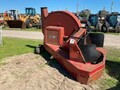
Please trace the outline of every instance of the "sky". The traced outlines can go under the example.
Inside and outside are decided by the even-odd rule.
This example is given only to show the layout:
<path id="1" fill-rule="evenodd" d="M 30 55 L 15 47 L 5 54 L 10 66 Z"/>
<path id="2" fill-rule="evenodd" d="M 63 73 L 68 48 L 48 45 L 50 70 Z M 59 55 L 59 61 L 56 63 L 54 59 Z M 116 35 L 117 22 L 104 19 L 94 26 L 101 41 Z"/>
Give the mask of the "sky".
<path id="1" fill-rule="evenodd" d="M 98 11 L 103 9 L 105 7 L 106 10 L 111 11 L 111 5 L 112 1 L 114 1 L 113 7 L 113 11 L 118 12 L 120 12 L 120 0 L 4 0 L 0 0 L 0 12 L 5 12 L 7 9 L 7 11 L 13 9 L 18 10 L 20 14 L 21 13 L 25 13 L 25 7 L 31 7 L 35 8 L 37 13 L 39 14 L 40 12 L 40 7 L 48 7 L 48 10 L 49 12 L 59 10 L 66 10 L 66 6 L 67 8 L 67 10 L 72 12 L 76 12 L 77 10 L 77 3 L 78 5 L 78 11 L 80 11 L 84 9 L 91 9 L 89 10 L 93 13 L 98 13 Z"/>

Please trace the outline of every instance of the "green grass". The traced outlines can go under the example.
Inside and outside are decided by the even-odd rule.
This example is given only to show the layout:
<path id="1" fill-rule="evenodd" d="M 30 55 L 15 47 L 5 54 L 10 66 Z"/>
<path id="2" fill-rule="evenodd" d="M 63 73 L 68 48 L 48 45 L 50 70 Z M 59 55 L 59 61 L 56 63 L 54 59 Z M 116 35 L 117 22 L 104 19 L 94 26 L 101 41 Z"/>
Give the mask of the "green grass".
<path id="1" fill-rule="evenodd" d="M 4 58 L 16 55 L 24 54 L 25 53 L 34 52 L 34 50 L 35 46 L 36 46 L 41 43 L 43 42 L 39 40 L 22 39 L 14 38 L 12 38 L 4 37 L 3 40 L 3 44 L 4 45 L 0 46 L 0 61 Z"/>
<path id="2" fill-rule="evenodd" d="M 120 33 L 117 33 L 109 32 L 107 33 L 103 33 L 106 34 L 116 35 L 120 35 Z"/>
<path id="3" fill-rule="evenodd" d="M 3 30 L 10 30 L 23 31 L 30 31 L 41 32 L 43 30 L 39 29 L 38 29 L 35 27 L 23 29 L 18 28 L 14 28 L 4 27 Z"/>
<path id="4" fill-rule="evenodd" d="M 104 80 L 103 78 L 100 82 L 100 88 L 101 86 L 103 90 L 107 89 L 112 90 L 119 90 L 120 88 L 120 49 L 118 49 L 114 47 L 105 47 L 107 50 L 107 59 L 106 64 L 105 75 L 106 73 Z"/>
<path id="5" fill-rule="evenodd" d="M 94 30 L 91 32 L 99 33 L 107 34 L 114 35 L 120 35 L 120 33 L 110 32 L 105 32 L 107 33 L 101 32 L 98 30 L 94 31 Z M 94 28 L 94 26 L 91 26 L 91 28 Z M 96 32 L 96 31 L 97 31 L 98 32 Z"/>

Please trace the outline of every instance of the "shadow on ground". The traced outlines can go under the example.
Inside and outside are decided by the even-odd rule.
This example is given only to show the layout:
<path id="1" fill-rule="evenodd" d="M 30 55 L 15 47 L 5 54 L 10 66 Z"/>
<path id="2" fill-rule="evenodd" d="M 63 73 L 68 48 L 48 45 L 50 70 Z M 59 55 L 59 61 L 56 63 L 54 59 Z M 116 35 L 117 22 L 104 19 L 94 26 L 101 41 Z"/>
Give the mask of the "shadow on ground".
<path id="1" fill-rule="evenodd" d="M 45 51 L 41 53 L 43 54 L 39 54 L 48 62 L 46 64 L 52 67 L 52 68 L 56 68 L 61 74 L 70 79 L 75 80 L 62 66 L 58 63 L 56 59 L 51 59 L 51 54 L 49 53 L 45 50 Z M 32 48 L 35 50 L 36 46 L 28 45 L 26 45 L 27 47 Z M 34 51 L 34 53 L 35 53 L 35 52 Z"/>
<path id="2" fill-rule="evenodd" d="M 56 59 L 51 59 L 51 55 L 46 51 L 42 53 L 41 56 L 46 60 L 48 65 L 52 67 L 57 69 L 61 74 L 70 79 L 75 80 L 62 66 L 58 63 Z"/>
<path id="3" fill-rule="evenodd" d="M 113 77 L 117 79 L 119 81 L 116 86 L 109 89 L 107 90 L 120 90 L 120 63 L 119 62 L 115 62 L 110 60 L 107 60 L 106 63 L 106 67 L 108 71 L 108 74 Z"/>
<path id="4" fill-rule="evenodd" d="M 26 45 L 26 47 L 33 48 L 35 51 L 36 46 L 28 45 Z"/>

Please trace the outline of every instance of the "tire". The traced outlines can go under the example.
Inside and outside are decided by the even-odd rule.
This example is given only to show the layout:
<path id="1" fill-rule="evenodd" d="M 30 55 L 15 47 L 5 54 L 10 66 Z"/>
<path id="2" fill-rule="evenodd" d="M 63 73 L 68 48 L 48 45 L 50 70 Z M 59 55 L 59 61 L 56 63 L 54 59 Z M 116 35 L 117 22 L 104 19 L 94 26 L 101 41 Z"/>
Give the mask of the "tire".
<path id="1" fill-rule="evenodd" d="M 31 19 L 27 19 L 26 23 L 26 27 L 29 28 L 33 27 L 33 24 Z"/>
<path id="2" fill-rule="evenodd" d="M 106 33 L 108 30 L 106 29 L 108 29 L 104 24 L 101 29 L 101 33 L 102 32 Z"/>
<path id="3" fill-rule="evenodd" d="M 102 31 L 101 30 L 101 25 L 99 23 L 97 28 L 98 32 Z"/>
<path id="4" fill-rule="evenodd" d="M 104 34 L 100 33 L 90 33 L 89 36 L 91 40 L 91 42 L 97 46 L 98 47 L 103 47 L 104 41 Z"/>
<path id="5" fill-rule="evenodd" d="M 117 32 L 118 33 L 120 33 L 120 27 L 119 25 Z"/>
<path id="6" fill-rule="evenodd" d="M 98 51 L 96 49 L 96 45 L 92 44 L 90 45 L 84 45 L 80 46 L 80 48 L 84 57 L 86 62 L 96 63 L 101 56 L 102 54 Z"/>
<path id="7" fill-rule="evenodd" d="M 102 27 L 101 23 L 98 23 L 98 31 L 101 32 L 101 25 Z"/>
<path id="8" fill-rule="evenodd" d="M 95 32 L 99 31 L 99 26 L 97 24 L 95 27 Z"/>
<path id="9" fill-rule="evenodd" d="M 120 32 L 120 28 L 119 24 L 117 24 L 115 30 L 116 33 L 119 33 Z"/>
<path id="10" fill-rule="evenodd" d="M 88 32 L 90 29 L 91 23 L 88 21 L 86 24 L 85 28 L 86 28 Z"/>
<path id="11" fill-rule="evenodd" d="M 85 24 L 85 28 L 88 32 L 89 31 L 89 27 L 86 25 Z"/>

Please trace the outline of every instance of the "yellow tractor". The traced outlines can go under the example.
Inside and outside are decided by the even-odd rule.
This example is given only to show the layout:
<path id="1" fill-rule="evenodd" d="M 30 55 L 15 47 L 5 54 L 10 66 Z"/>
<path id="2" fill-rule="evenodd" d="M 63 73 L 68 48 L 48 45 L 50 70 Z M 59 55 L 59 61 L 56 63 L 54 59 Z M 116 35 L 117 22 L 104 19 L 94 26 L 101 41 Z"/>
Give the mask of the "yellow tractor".
<path id="1" fill-rule="evenodd" d="M 5 21 L 10 20 L 12 20 L 11 13 L 8 13 L 8 11 L 6 11 L 3 16 Z M 11 12 L 11 11 L 10 10 L 10 12 Z"/>
<path id="2" fill-rule="evenodd" d="M 40 27 L 41 26 L 40 21 L 40 16 L 36 14 L 36 12 L 34 8 L 25 8 L 25 14 L 20 15 L 20 13 L 19 15 L 17 10 L 10 10 L 10 13 L 11 19 L 7 20 L 7 23 L 10 28 L 27 28 L 36 27 Z"/>
<path id="3" fill-rule="evenodd" d="M 0 13 L 0 26 L 4 27 L 4 20 L 3 13 Z"/>

